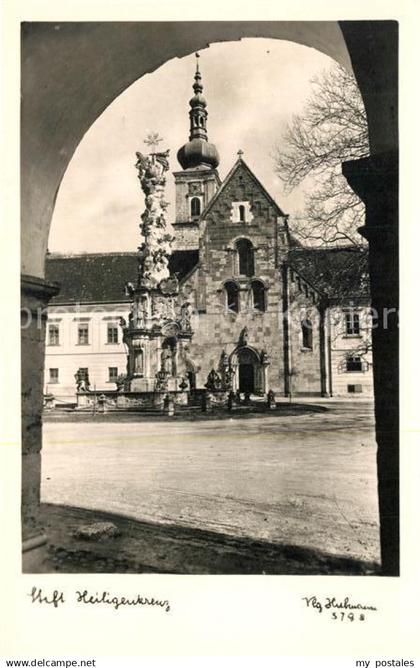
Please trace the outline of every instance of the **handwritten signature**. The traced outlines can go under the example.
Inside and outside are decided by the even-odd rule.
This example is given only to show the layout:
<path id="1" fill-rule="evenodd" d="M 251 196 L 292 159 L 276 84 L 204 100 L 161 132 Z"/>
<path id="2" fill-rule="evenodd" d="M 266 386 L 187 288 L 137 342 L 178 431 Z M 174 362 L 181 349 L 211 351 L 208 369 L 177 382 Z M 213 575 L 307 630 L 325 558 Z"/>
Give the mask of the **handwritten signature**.
<path id="1" fill-rule="evenodd" d="M 314 595 L 307 597 L 302 597 L 302 600 L 305 601 L 307 608 L 312 608 L 321 613 L 325 610 L 356 611 L 377 611 L 376 607 L 372 605 L 367 605 L 360 603 L 353 603 L 347 595 L 343 600 L 339 600 L 335 597 L 326 597 L 321 599 Z"/>

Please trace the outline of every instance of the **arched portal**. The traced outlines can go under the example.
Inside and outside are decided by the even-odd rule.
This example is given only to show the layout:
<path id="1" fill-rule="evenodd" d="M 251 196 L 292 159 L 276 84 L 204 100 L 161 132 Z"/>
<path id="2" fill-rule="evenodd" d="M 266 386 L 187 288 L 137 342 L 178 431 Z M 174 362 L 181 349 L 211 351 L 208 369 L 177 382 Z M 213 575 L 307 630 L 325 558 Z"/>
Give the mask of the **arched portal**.
<path id="1" fill-rule="evenodd" d="M 261 394 L 265 392 L 263 370 L 258 353 L 252 348 L 248 346 L 242 346 L 234 351 L 230 358 L 230 363 L 235 372 L 233 380 L 234 382 L 234 389 L 238 390 L 242 393 L 257 394 Z"/>

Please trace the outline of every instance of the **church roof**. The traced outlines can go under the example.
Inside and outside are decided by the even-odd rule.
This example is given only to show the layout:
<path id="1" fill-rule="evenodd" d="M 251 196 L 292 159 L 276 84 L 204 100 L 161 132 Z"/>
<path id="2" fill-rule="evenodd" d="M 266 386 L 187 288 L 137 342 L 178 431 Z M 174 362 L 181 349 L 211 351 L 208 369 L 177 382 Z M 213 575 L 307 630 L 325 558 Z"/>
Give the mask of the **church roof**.
<path id="1" fill-rule="evenodd" d="M 305 247 L 295 248 L 289 251 L 287 257 L 287 263 L 297 271 L 303 278 L 307 280 L 332 301 L 347 300 L 369 300 L 368 250 L 351 246 L 324 248 L 309 248 Z"/>
<path id="2" fill-rule="evenodd" d="M 60 285 L 60 293 L 51 299 L 50 304 L 87 303 L 119 303 L 131 301 L 125 294 L 124 287 L 127 282 L 135 282 L 137 275 L 137 253 L 103 253 L 71 255 L 48 254 L 46 261 L 46 280 Z M 180 281 L 189 274 L 198 262 L 198 251 L 174 251 L 170 259 L 169 268 L 171 274 L 176 274 Z"/>
<path id="3" fill-rule="evenodd" d="M 286 216 L 277 203 L 265 188 L 246 163 L 241 156 L 239 157 L 223 181 L 220 187 L 216 192 L 201 215 L 201 218 L 205 218 L 208 213 L 221 194 L 232 179 L 237 171 L 241 168 L 247 171 L 257 186 L 277 211 L 279 216 Z"/>

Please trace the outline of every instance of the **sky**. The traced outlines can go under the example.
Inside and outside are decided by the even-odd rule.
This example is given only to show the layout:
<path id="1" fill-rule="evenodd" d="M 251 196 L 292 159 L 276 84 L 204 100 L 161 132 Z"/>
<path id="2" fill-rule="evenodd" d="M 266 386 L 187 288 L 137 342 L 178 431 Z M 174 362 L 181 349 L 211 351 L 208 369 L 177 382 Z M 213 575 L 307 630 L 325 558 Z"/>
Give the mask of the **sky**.
<path id="1" fill-rule="evenodd" d="M 140 242 L 139 221 L 144 208 L 144 199 L 135 168 L 135 151 L 148 152 L 144 140 L 151 131 L 158 132 L 163 139 L 158 150 L 170 149 L 170 170 L 167 177 L 166 198 L 170 203 L 167 215 L 174 219 L 174 187 L 172 173 L 181 169 L 176 158 L 177 151 L 189 139 L 189 100 L 193 94 L 192 88 L 196 57 L 192 54 L 182 59 L 176 58 L 135 82 L 110 104 L 86 133 L 75 152 L 61 183 L 53 216 L 48 250 L 62 253 L 135 251 Z M 207 125 L 209 141 L 216 144 L 220 157 L 219 174 L 223 180 L 236 161 L 239 148 L 244 152 L 243 158 L 284 212 L 293 217 L 303 206 L 305 183 L 288 195 L 275 172 L 273 154 L 293 116 L 301 112 L 311 92 L 310 79 L 334 64 L 329 57 L 313 49 L 290 42 L 260 38 L 214 44 L 200 52 L 200 67 L 209 116 Z"/>

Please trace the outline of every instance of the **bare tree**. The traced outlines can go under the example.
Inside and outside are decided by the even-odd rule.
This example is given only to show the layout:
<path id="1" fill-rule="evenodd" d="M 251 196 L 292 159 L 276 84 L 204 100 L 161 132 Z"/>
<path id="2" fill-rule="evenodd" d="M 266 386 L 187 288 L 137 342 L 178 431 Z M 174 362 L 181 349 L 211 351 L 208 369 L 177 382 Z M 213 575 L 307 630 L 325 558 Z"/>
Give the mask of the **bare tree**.
<path id="1" fill-rule="evenodd" d="M 332 68 L 312 80 L 313 91 L 302 113 L 293 118 L 274 154 L 276 172 L 289 192 L 306 180 L 308 185 L 304 211 L 290 221 L 292 234 L 312 245 L 336 245 L 344 243 L 362 246 L 364 241 L 356 229 L 364 223 L 364 205 L 350 188 L 341 171 L 342 162 L 363 157 L 369 154 L 368 130 L 364 105 L 354 77 L 336 63 Z"/>

